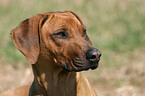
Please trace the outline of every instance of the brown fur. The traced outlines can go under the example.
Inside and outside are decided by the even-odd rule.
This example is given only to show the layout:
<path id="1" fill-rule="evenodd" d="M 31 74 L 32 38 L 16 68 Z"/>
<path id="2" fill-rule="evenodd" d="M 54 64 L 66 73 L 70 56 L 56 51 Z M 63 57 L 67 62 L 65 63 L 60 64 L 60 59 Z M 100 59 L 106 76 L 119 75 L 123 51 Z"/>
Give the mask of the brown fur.
<path id="1" fill-rule="evenodd" d="M 43 14 L 39 14 L 27 19 L 20 24 L 16 29 L 12 30 L 11 37 L 15 45 L 25 56 L 29 62 L 32 66 L 33 71 L 34 75 L 34 81 L 30 88 L 30 85 L 19 88 L 6 92 L 2 95 L 0 95 L 1 96 L 29 96 L 43 96 L 96 96 L 95 92 L 91 87 L 87 80 L 81 73 L 82 72 L 77 72 L 91 67 L 91 66 L 86 58 L 86 51 L 91 48 L 94 48 L 91 43 L 91 42 L 88 37 L 84 32 L 86 29 L 78 15 L 73 12 L 69 11 L 64 11 L 66 12 L 52 12 Z M 59 35 L 54 35 L 58 33 L 56 32 L 60 32 L 63 31 L 67 32 L 67 38 L 59 38 Z M 72 63 L 73 59 L 76 64 L 76 65 Z M 79 59 L 81 61 L 76 61 Z M 79 66 L 81 67 L 76 67 Z"/>

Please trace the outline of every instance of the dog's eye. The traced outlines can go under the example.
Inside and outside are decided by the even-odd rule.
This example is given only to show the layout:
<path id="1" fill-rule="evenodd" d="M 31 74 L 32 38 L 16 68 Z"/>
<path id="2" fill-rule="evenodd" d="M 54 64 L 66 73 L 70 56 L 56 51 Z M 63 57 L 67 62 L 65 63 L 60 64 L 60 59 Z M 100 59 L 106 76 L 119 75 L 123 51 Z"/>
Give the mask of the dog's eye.
<path id="1" fill-rule="evenodd" d="M 83 33 L 83 36 L 87 35 L 86 34 L 86 28 Z"/>
<path id="2" fill-rule="evenodd" d="M 54 34 L 56 35 L 56 36 L 60 38 L 64 38 L 64 40 L 67 36 L 67 33 L 63 31 L 60 32 Z"/>

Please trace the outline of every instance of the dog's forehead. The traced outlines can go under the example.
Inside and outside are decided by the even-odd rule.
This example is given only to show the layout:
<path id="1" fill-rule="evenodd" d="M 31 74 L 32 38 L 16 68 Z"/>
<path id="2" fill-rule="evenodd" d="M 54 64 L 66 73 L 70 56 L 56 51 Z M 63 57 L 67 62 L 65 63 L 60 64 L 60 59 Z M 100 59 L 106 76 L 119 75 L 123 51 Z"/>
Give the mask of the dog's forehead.
<path id="1" fill-rule="evenodd" d="M 50 17 L 52 17 L 50 21 L 55 22 L 55 24 L 63 24 L 61 23 L 65 24 L 69 24 L 67 25 L 71 24 L 72 25 L 73 24 L 82 25 L 80 21 L 74 16 L 71 14 L 62 13 L 58 14 L 52 14 L 52 16 Z"/>
<path id="2" fill-rule="evenodd" d="M 81 21 L 77 19 L 79 18 L 76 18 L 73 14 L 69 13 L 51 13 L 53 14 L 49 14 L 49 18 L 47 19 L 45 25 L 44 23 L 45 27 L 50 28 L 54 30 L 59 30 L 60 27 L 60 29 L 65 27 L 66 28 L 70 28 L 71 27 L 72 28 L 85 29 L 85 26 L 80 22 Z"/>
<path id="3" fill-rule="evenodd" d="M 73 14 L 69 12 L 65 11 L 66 12 L 53 12 L 48 14 L 51 15 L 55 17 L 55 18 L 64 19 L 62 20 L 72 19 L 78 22 L 79 23 L 83 23 L 79 21 L 81 20 L 77 19 L 79 18 L 77 17 Z"/>

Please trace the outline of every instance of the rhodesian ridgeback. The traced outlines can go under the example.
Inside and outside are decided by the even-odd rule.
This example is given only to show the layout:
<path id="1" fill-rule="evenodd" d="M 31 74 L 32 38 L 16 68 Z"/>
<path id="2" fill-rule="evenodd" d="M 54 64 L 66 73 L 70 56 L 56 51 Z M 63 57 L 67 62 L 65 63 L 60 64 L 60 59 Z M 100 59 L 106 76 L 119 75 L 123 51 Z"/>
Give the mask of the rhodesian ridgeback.
<path id="1" fill-rule="evenodd" d="M 43 14 L 39 14 L 32 17 L 23 21 L 17 28 L 13 29 L 10 35 L 14 43 L 18 50 L 22 52 L 32 66 L 34 76 L 34 80 L 32 84 L 27 86 L 25 86 L 5 92 L 1 96 L 96 96 L 96 92 L 94 90 L 90 85 L 87 80 L 81 73 L 80 71 L 91 69 L 95 69 L 98 67 L 99 59 L 100 61 L 101 52 L 92 46 L 91 42 L 88 37 L 86 33 L 86 29 L 83 23 L 79 17 L 78 15 L 71 11 L 66 11 L 62 12 L 51 12 Z"/>

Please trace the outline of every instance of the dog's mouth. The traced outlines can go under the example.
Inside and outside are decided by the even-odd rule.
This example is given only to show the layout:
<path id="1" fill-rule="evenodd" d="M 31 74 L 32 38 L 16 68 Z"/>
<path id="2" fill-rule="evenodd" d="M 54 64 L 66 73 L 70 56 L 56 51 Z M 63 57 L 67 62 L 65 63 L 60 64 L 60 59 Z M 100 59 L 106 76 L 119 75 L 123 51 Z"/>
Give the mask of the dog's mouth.
<path id="1" fill-rule="evenodd" d="M 61 67 L 65 70 L 69 72 L 75 71 L 73 72 L 85 71 L 91 69 L 93 70 L 97 68 L 99 64 L 99 61 L 93 62 L 89 62 L 88 60 L 84 60 L 79 58 L 76 58 L 72 60 L 69 62 L 69 64 L 65 62 L 61 62 Z"/>
<path id="2" fill-rule="evenodd" d="M 93 70 L 97 68 L 98 67 L 101 55 L 101 52 L 98 50 L 94 48 L 90 49 L 87 50 L 87 52 L 86 50 L 84 54 L 78 55 L 72 59 L 70 60 L 68 60 L 61 62 L 61 66 L 64 70 L 69 71 L 75 71 L 76 72 L 86 70 L 92 69 Z"/>

